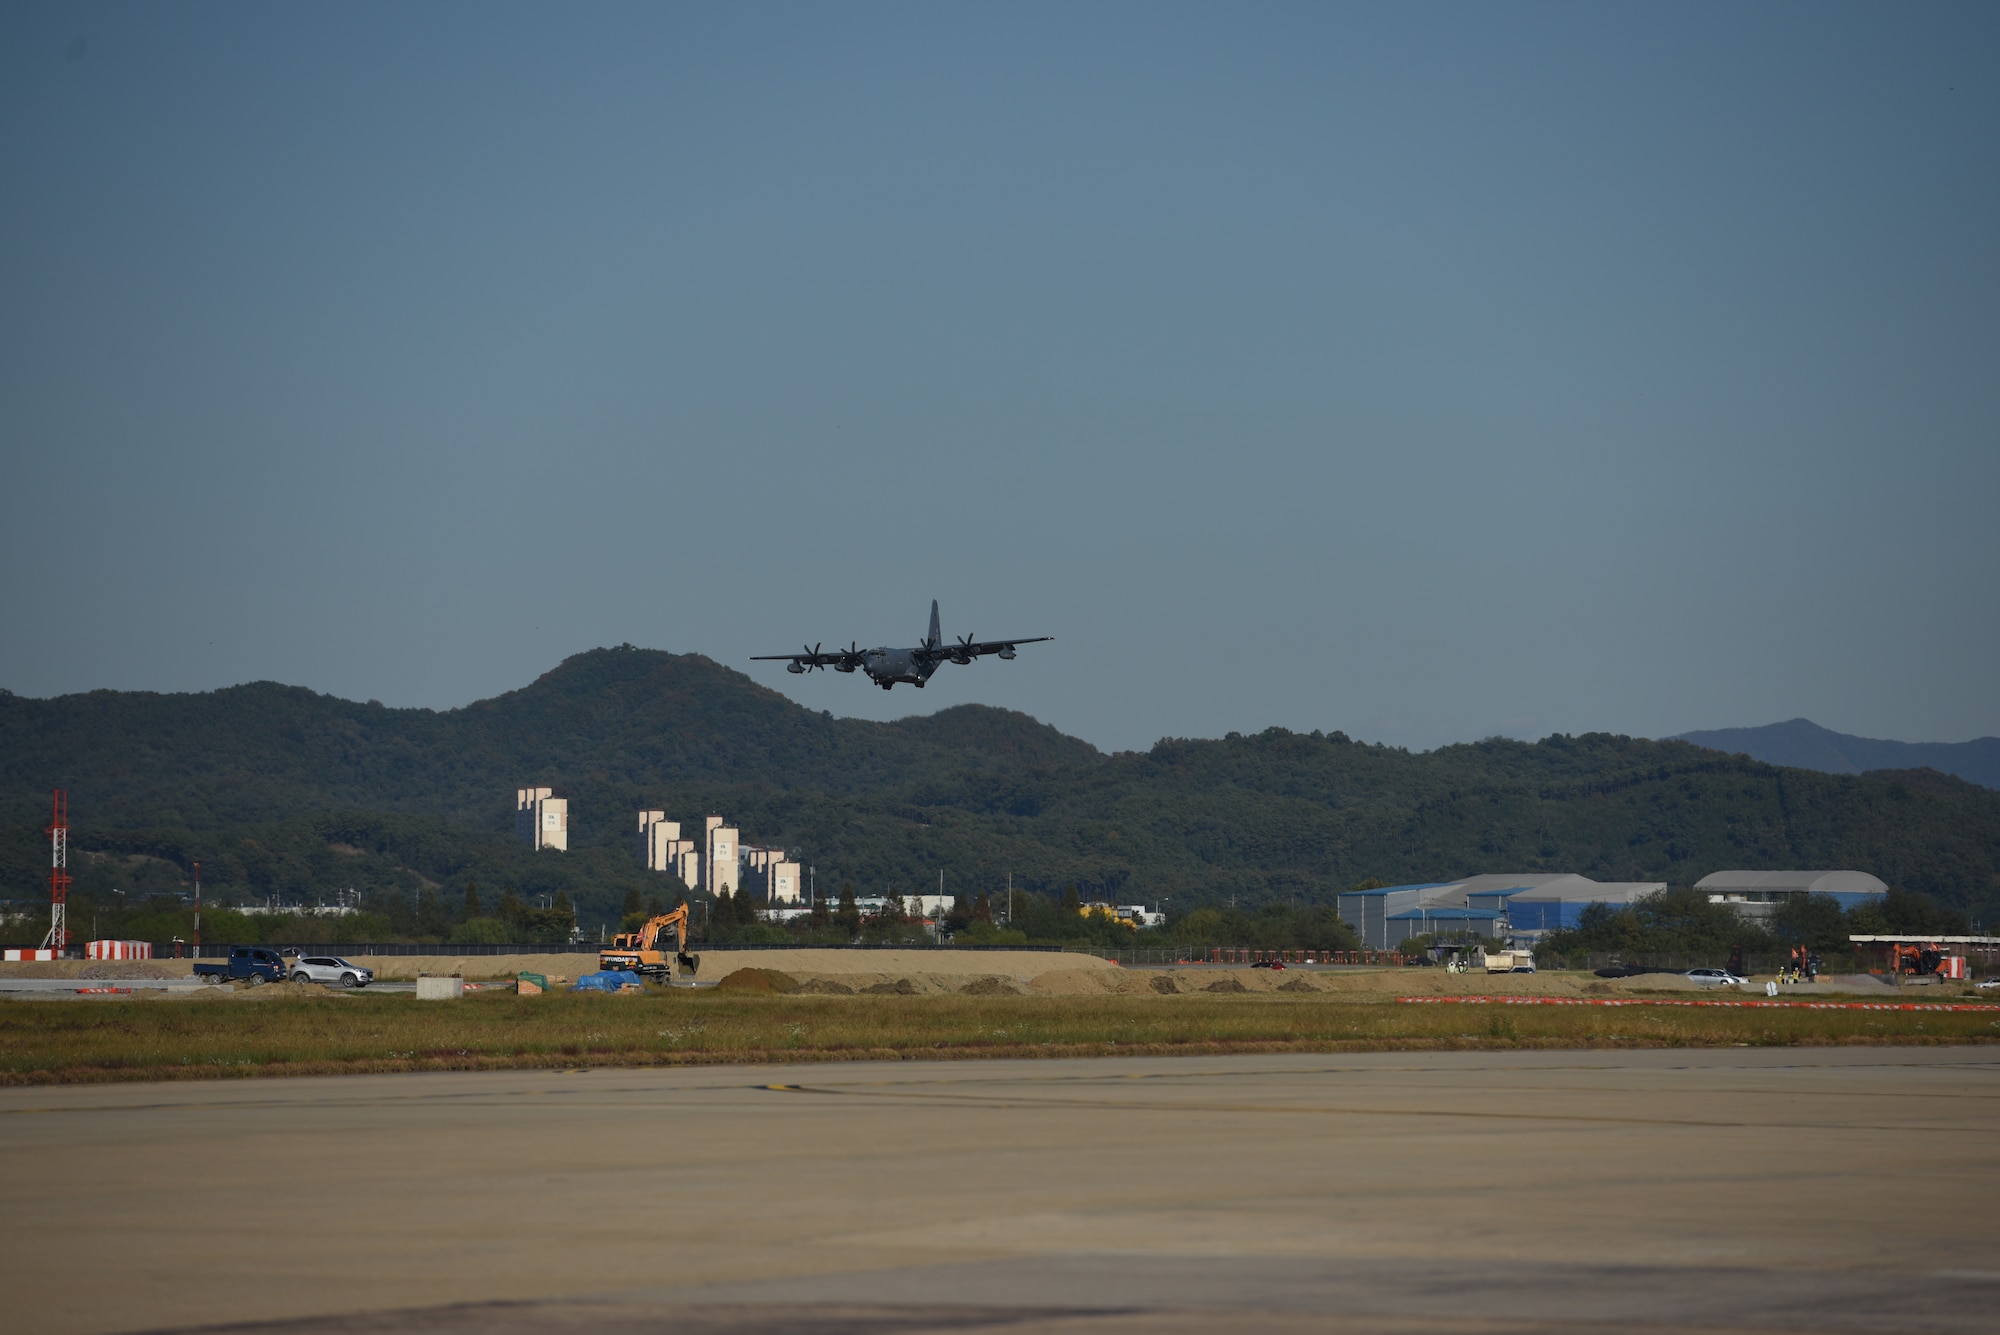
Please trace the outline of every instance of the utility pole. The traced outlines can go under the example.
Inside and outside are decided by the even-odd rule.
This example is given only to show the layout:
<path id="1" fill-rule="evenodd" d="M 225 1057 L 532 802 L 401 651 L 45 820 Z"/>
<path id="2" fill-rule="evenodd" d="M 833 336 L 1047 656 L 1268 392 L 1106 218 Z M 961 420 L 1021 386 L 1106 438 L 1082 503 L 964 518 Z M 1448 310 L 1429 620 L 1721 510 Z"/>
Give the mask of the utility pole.
<path id="1" fill-rule="evenodd" d="M 66 791 L 57 788 L 53 793 L 51 823 L 46 832 L 51 836 L 52 866 L 50 878 L 51 900 L 51 927 L 42 945 L 54 949 L 59 955 L 66 949 L 69 939 L 66 910 L 71 878 L 66 869 L 68 824 L 66 813 Z"/>
<path id="2" fill-rule="evenodd" d="M 200 863 L 196 860 L 193 864 L 194 890 L 194 901 L 193 956 L 198 959 L 201 943 L 201 911 L 202 907 L 200 873 Z"/>
<path id="3" fill-rule="evenodd" d="M 1011 928 L 1013 910 L 1013 896 L 1012 875 L 1011 870 L 1008 875 L 1007 922 Z"/>

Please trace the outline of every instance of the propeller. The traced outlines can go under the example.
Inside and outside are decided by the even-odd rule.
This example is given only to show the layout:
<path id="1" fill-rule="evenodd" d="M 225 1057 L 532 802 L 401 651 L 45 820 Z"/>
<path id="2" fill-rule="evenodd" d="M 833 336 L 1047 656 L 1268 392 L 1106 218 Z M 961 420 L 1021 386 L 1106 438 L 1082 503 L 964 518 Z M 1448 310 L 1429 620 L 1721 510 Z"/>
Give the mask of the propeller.
<path id="1" fill-rule="evenodd" d="M 846 658 L 835 666 L 838 671 L 845 673 L 851 673 L 856 670 L 856 665 L 859 659 L 858 641 L 851 641 L 850 647 L 846 652 Z"/>
<path id="2" fill-rule="evenodd" d="M 957 665 L 968 665 L 974 660 L 970 652 L 975 640 L 970 632 L 958 637 L 958 645 L 956 651 L 951 654 L 951 660 Z"/>
<path id="3" fill-rule="evenodd" d="M 805 665 L 808 669 L 823 669 L 825 665 L 817 661 L 820 653 L 820 645 L 816 642 L 807 652 L 814 661 L 810 662 Z"/>

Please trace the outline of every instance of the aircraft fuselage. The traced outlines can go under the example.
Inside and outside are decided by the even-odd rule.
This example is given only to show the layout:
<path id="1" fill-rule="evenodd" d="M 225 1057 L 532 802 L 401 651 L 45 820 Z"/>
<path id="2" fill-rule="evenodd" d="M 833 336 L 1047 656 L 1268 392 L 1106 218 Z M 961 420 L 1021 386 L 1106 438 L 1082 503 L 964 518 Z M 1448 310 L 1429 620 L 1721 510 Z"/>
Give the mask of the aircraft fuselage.
<path id="1" fill-rule="evenodd" d="M 862 657 L 862 670 L 883 689 L 892 689 L 894 684 L 901 682 L 922 688 L 939 665 L 934 661 L 920 661 L 915 651 L 908 649 L 893 649 L 884 647 L 865 651 Z"/>

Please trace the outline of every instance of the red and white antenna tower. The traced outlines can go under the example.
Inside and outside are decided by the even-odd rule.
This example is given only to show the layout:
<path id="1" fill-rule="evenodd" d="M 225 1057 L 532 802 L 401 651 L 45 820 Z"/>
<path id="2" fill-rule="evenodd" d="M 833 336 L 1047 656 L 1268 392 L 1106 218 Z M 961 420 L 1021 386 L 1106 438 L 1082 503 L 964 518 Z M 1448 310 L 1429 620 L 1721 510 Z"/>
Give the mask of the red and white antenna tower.
<path id="1" fill-rule="evenodd" d="M 66 913 L 67 898 L 72 880 L 66 869 L 68 824 L 66 813 L 66 792 L 58 788 L 53 793 L 53 819 L 47 831 L 52 838 L 52 867 L 50 881 L 52 906 L 50 930 L 42 945 L 61 952 L 69 943 Z"/>

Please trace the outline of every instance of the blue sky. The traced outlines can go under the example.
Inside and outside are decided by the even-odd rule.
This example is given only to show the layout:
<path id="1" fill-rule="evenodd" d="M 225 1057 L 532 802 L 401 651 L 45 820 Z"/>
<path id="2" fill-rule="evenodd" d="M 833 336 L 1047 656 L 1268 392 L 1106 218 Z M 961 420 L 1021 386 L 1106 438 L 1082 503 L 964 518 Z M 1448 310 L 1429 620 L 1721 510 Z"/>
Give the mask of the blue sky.
<path id="1" fill-rule="evenodd" d="M 103 687 L 189 691 L 266 677 L 397 705 L 453 706 L 521 685 L 574 651 L 619 642 L 709 654 L 816 708 L 883 718 L 969 700 L 1020 708 L 1109 749 L 1281 724 L 1409 745 L 1602 729 L 1648 735 L 1806 716 L 1842 731 L 1928 741 L 2000 732 L 2000 10 L 1990 5 L 16 5 L 0 9 L 0 451 L 2 687 L 37 696 Z M 1057 635 L 1012 663 L 945 669 L 922 695 L 747 661 L 810 641 L 912 643 L 937 596 L 948 633 Z"/>

